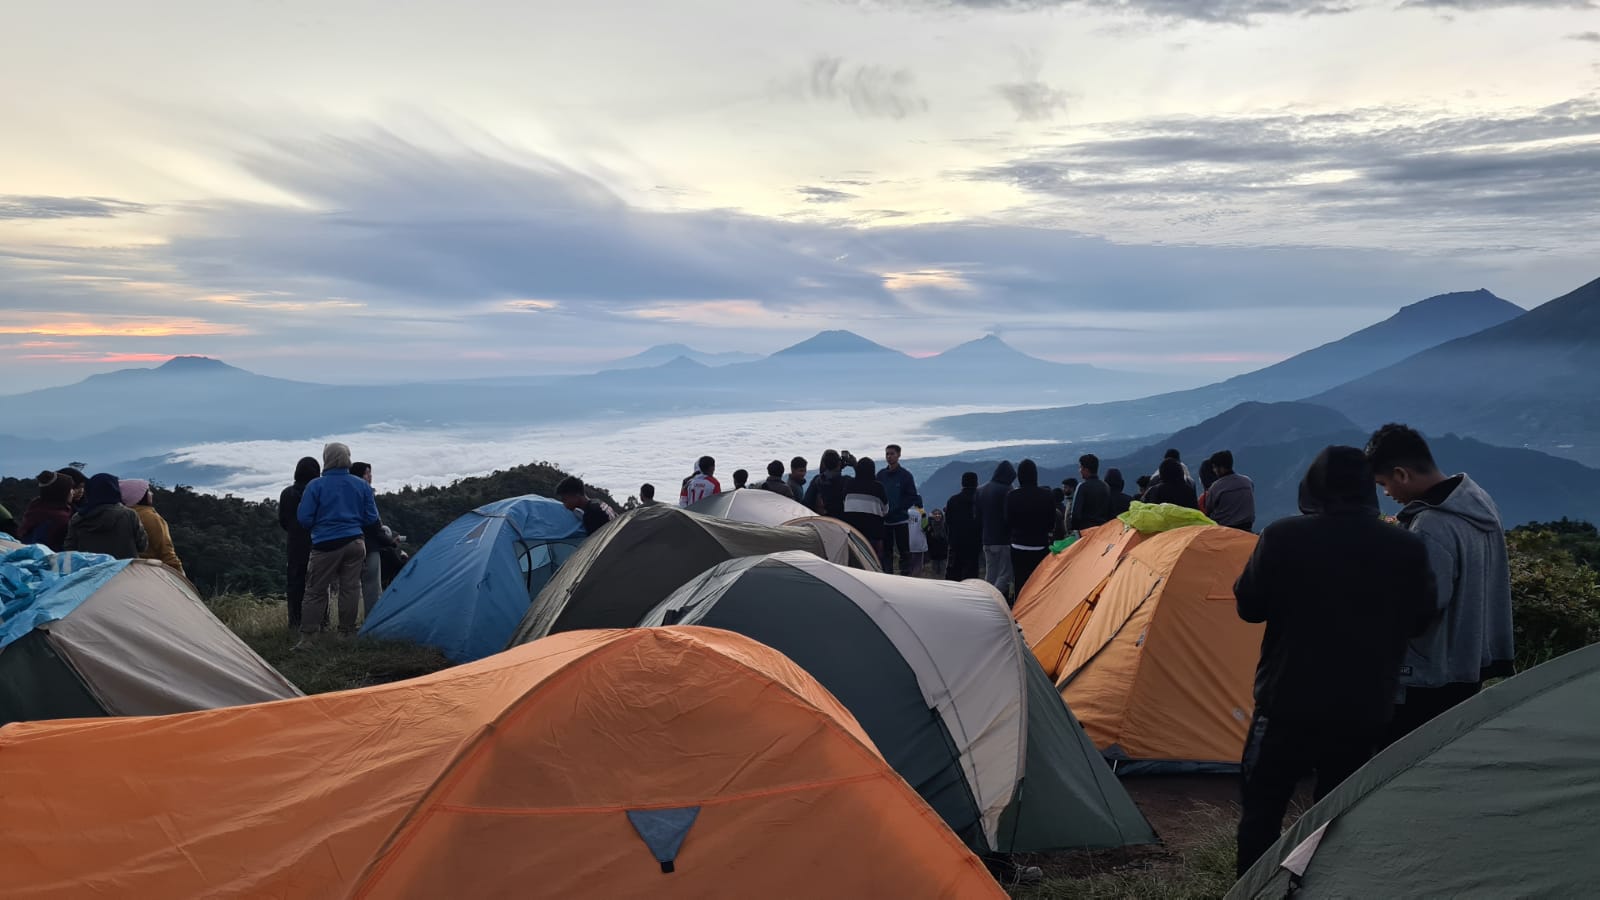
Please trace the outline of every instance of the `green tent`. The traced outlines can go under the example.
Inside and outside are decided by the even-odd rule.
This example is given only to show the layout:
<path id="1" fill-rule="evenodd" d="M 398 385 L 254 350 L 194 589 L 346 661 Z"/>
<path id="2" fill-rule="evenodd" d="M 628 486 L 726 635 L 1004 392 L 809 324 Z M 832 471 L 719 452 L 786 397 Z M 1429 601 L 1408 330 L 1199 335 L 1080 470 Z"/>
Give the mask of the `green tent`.
<path id="1" fill-rule="evenodd" d="M 779 650 L 819 681 L 856 717 L 887 761 L 963 839 L 978 850 L 1011 852 L 1115 847 L 1154 842 L 1154 833 L 1034 659 L 999 593 L 981 581 L 954 582 L 902 577 L 847 568 L 799 551 L 732 560 L 710 569 L 672 595 L 639 623 L 648 626 L 694 624 L 737 632 Z"/>
<path id="2" fill-rule="evenodd" d="M 559 632 L 584 629 L 630 627 L 675 590 L 713 566 L 731 559 L 787 550 L 801 550 L 842 563 L 876 566 L 876 561 L 859 561 L 847 541 L 832 541 L 817 528 L 805 524 L 772 526 L 744 523 L 657 504 L 629 511 L 587 541 L 557 572 L 533 601 L 510 642 L 511 647 Z"/>
<path id="3" fill-rule="evenodd" d="M 1551 661 L 1484 691 L 1391 746 L 1305 814 L 1229 893 L 1228 898 L 1439 897 L 1592 897 L 1600 888 L 1600 778 L 1600 647 L 1599 643 Z"/>

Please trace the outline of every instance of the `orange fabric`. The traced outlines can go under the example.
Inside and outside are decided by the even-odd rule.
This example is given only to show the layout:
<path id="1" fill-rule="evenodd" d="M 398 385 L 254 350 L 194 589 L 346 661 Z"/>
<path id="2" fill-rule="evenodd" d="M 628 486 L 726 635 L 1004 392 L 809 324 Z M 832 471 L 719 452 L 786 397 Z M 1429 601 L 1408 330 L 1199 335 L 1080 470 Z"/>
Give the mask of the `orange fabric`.
<path id="1" fill-rule="evenodd" d="M 819 685 L 779 653 L 740 636 L 712 629 L 684 627 L 559 634 L 463 667 L 397 684 L 269 704 L 156 718 L 19 724 L 0 731 L 0 865 L 7 897 L 83 896 L 348 898 L 533 896 L 616 897 L 781 896 L 795 887 L 842 896 L 1004 897 L 982 865 L 878 755 L 854 719 Z M 626 817 L 626 810 L 701 806 L 670 875 L 664 872 Z"/>
<path id="2" fill-rule="evenodd" d="M 1083 533 L 1079 540 L 1060 553 L 1047 558 L 1034 573 L 1018 598 L 1014 614 L 1030 647 L 1047 674 L 1054 678 L 1059 675 L 1072 646 L 1077 640 L 1104 583 L 1127 553 L 1142 542 L 1144 535 L 1116 520 Z"/>
<path id="3" fill-rule="evenodd" d="M 1115 748 L 1129 759 L 1238 763 L 1247 734 L 1255 669 L 1263 628 L 1238 620 L 1232 588 L 1255 546 L 1256 536 L 1224 527 L 1195 526 L 1150 536 L 1129 551 L 1104 584 L 1057 676 L 1063 695 L 1098 748 Z"/>

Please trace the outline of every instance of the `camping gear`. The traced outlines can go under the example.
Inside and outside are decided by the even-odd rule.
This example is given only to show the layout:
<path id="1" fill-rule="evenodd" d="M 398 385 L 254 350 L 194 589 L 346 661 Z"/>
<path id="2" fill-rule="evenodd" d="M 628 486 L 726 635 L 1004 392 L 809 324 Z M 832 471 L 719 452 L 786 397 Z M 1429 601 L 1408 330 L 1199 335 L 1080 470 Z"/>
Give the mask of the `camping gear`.
<path id="1" fill-rule="evenodd" d="M 773 526 L 785 524 L 791 520 L 812 515 L 806 507 L 785 496 L 770 491 L 754 489 L 728 491 L 705 498 L 687 507 L 693 512 L 747 523 Z"/>
<path id="2" fill-rule="evenodd" d="M 115 560 L 94 554 L 53 554 L 35 544 L 0 556 L 0 598 L 5 599 L 0 619 L 0 724 L 29 720 L 109 716 L 153 716 L 299 697 L 299 691 L 224 625 L 203 605 L 190 583 L 156 560 Z"/>
<path id="3" fill-rule="evenodd" d="M 1155 534 L 1185 527 L 1217 524 L 1199 510 L 1169 503 L 1151 504 L 1133 500 L 1128 510 L 1117 517 L 1120 521 L 1144 534 Z"/>
<path id="4" fill-rule="evenodd" d="M 360 632 L 365 637 L 405 640 L 437 648 L 454 663 L 469 662 L 503 650 L 533 599 L 586 539 L 581 518 L 557 500 L 530 495 L 489 503 L 455 520 L 432 538 L 383 593 Z"/>
<path id="5" fill-rule="evenodd" d="M 574 898 L 786 897 L 802 891 L 819 897 L 1005 897 L 981 864 L 883 761 L 849 713 L 792 662 L 745 637 L 707 629 L 675 628 L 565 634 L 419 679 L 277 703 L 164 718 L 13 725 L 0 734 L 0 859 L 7 898 L 107 896 L 127 897 L 464 898 L 531 896 Z"/>
<path id="6" fill-rule="evenodd" d="M 879 553 L 860 531 L 843 520 L 831 517 L 809 515 L 789 521 L 783 524 L 811 528 L 822 538 L 826 549 L 825 558 L 835 561 L 843 561 L 852 568 L 875 572 L 882 571 Z"/>
<path id="7" fill-rule="evenodd" d="M 1154 842 L 1155 836 L 1028 651 L 998 591 L 981 581 L 952 582 L 916 579 L 850 569 L 801 551 L 733 560 L 714 567 L 672 595 L 641 621 L 641 625 L 697 624 L 734 631 L 773 647 L 806 670 L 850 710 L 891 765 L 935 808 L 956 833 L 979 850 L 1018 851 L 1121 846 Z"/>
<path id="8" fill-rule="evenodd" d="M 1125 774 L 1143 770 L 1237 770 L 1253 706 L 1253 683 L 1264 626 L 1240 621 L 1231 589 L 1256 546 L 1256 535 L 1219 526 L 1191 526 L 1145 536 L 1115 520 L 1085 533 L 1073 547 L 1047 560 L 1020 596 L 1014 613 L 1032 650 L 1094 742 Z"/>
<path id="9" fill-rule="evenodd" d="M 1591 897 L 1600 881 L 1600 858 L 1593 853 L 1600 822 L 1600 670 L 1600 643 L 1571 653 L 1517 675 L 1452 708 L 1383 751 L 1310 810 L 1255 864 L 1227 896 L 1232 900 L 1351 897 Z"/>
<path id="10" fill-rule="evenodd" d="M 630 627 L 675 590 L 713 566 L 730 559 L 785 550 L 803 550 L 844 564 L 853 561 L 847 542 L 830 548 L 816 528 L 800 526 L 765 526 L 735 522 L 662 504 L 629 511 L 584 544 L 536 596 L 510 642 L 512 646 L 551 634 L 579 629 Z"/>

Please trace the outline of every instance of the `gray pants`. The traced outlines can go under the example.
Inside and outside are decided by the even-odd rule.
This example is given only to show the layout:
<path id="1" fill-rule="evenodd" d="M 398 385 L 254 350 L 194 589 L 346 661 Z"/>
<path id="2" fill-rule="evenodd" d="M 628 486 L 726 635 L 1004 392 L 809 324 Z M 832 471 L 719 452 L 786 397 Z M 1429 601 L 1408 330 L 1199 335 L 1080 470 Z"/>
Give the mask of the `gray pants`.
<path id="1" fill-rule="evenodd" d="M 987 545 L 983 546 L 985 567 L 984 580 L 1004 594 L 1009 596 L 1014 580 L 1010 545 Z"/>
<path id="2" fill-rule="evenodd" d="M 362 594 L 362 577 L 366 555 L 364 540 L 359 538 L 333 551 L 312 550 L 309 559 L 307 585 L 302 609 L 301 632 L 308 635 L 318 631 L 336 594 L 339 617 L 339 631 L 352 634 L 356 629 L 358 609 Z"/>
<path id="3" fill-rule="evenodd" d="M 370 617 L 382 593 L 381 575 L 382 571 L 381 554 L 377 552 L 367 552 L 365 559 L 362 580 L 362 591 L 363 603 L 360 619 Z"/>

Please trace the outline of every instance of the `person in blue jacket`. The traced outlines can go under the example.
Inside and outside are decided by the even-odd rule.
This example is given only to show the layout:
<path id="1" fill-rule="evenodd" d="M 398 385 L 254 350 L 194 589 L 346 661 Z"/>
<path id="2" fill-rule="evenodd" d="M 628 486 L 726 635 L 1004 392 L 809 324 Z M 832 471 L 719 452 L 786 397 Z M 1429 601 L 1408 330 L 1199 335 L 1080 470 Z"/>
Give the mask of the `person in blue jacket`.
<path id="1" fill-rule="evenodd" d="M 306 648 L 323 623 L 333 592 L 338 592 L 339 634 L 348 635 L 356 631 L 358 606 L 362 596 L 362 577 L 366 556 L 364 530 L 380 522 L 373 489 L 365 480 L 350 473 L 351 453 L 345 444 L 334 442 L 324 446 L 322 475 L 306 485 L 297 513 L 297 522 L 311 534 L 311 550 L 301 620 L 301 640 L 295 648 Z"/>
<path id="2" fill-rule="evenodd" d="M 898 574 L 909 575 L 911 567 L 909 511 L 918 492 L 913 475 L 900 465 L 901 447 L 895 443 L 885 447 L 885 467 L 878 472 L 878 480 L 883 486 L 886 497 L 887 511 L 884 516 L 884 531 L 881 549 L 881 562 L 884 573 L 893 573 L 897 570 L 894 565 L 896 554 L 899 559 Z"/>

